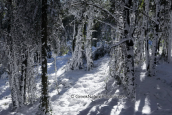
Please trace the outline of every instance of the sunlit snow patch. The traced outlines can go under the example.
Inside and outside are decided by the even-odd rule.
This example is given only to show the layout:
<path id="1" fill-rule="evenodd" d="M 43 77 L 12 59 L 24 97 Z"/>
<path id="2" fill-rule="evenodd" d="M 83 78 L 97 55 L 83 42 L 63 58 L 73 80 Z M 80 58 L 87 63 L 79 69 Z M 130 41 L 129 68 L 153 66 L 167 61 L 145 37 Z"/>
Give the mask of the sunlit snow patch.
<path id="1" fill-rule="evenodd" d="M 159 84 L 158 86 L 157 84 L 157 89 L 160 90 Z"/>
<path id="2" fill-rule="evenodd" d="M 125 103 L 126 102 L 118 102 L 118 104 L 114 106 L 110 114 L 111 115 L 120 115 L 121 112 L 124 107 Z"/>
<path id="3" fill-rule="evenodd" d="M 140 81 L 142 82 L 145 78 L 145 73 L 141 73 L 140 76 Z"/>
<path id="4" fill-rule="evenodd" d="M 142 66 L 142 69 L 145 70 L 146 68 L 146 64 L 145 62 Z"/>
<path id="5" fill-rule="evenodd" d="M 139 100 L 135 102 L 135 112 L 137 112 L 140 104 L 140 100 Z"/>
<path id="6" fill-rule="evenodd" d="M 146 96 L 145 100 L 145 104 L 142 110 L 142 114 L 150 114 L 151 112 L 150 103 L 148 98 Z"/>

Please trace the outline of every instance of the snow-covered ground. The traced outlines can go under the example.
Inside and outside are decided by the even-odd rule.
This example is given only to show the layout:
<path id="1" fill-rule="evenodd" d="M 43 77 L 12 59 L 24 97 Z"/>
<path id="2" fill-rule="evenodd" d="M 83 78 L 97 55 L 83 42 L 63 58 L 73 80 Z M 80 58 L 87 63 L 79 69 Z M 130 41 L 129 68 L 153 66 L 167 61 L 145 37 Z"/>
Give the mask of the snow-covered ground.
<path id="1" fill-rule="evenodd" d="M 172 74 L 171 67 L 172 69 L 172 64 L 162 63 L 156 67 L 157 72 L 156 77 L 146 77 L 145 72 L 145 65 L 143 65 L 141 69 L 136 69 L 136 98 L 135 102 L 130 100 L 125 97 L 125 92 L 122 87 L 116 86 L 114 79 L 108 76 L 108 64 L 111 57 L 106 56 L 94 62 L 95 67 L 91 71 L 79 70 L 65 72 L 65 66 L 70 57 L 69 55 L 64 55 L 66 56 L 57 57 L 57 61 L 56 65 L 58 70 L 56 75 L 54 71 L 54 66 L 53 59 L 49 59 L 48 64 L 49 91 L 50 101 L 52 109 L 53 115 L 150 115 L 172 115 Z M 10 105 L 11 101 L 10 90 L 8 82 L 8 79 L 4 77 L 0 79 L 0 115 L 35 115 L 38 108 L 39 98 L 33 105 L 29 105 L 25 106 L 14 112 L 10 110 Z M 40 92 L 40 76 L 36 81 L 38 90 Z M 38 97 L 41 96 L 38 91 Z M 38 68 L 39 73 L 41 68 Z"/>
<path id="2" fill-rule="evenodd" d="M 164 62 L 161 63 L 161 64 L 156 67 L 156 72 L 157 72 L 155 77 L 146 77 L 145 74 L 145 65 L 143 66 L 141 71 L 136 73 L 138 74 L 137 75 L 136 74 L 137 80 L 136 82 L 137 84 L 136 93 L 137 91 L 135 107 L 136 115 L 148 114 L 153 115 L 172 115 L 172 74 L 171 67 L 172 69 L 172 64 L 168 64 Z"/>

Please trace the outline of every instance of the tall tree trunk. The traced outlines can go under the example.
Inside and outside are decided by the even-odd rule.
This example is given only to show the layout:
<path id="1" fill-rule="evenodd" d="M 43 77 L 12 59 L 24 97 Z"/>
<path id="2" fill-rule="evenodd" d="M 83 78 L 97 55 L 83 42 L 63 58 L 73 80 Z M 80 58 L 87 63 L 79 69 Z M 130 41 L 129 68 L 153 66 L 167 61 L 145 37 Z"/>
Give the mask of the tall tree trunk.
<path id="1" fill-rule="evenodd" d="M 111 50 L 111 54 L 112 56 L 110 62 L 110 76 L 114 77 L 114 78 L 117 82 L 118 85 L 122 84 L 123 82 L 124 84 L 124 71 L 123 73 L 124 69 L 124 56 L 122 50 L 123 44 L 121 45 L 116 47 L 112 49 Z M 123 2 L 120 0 L 114 1 L 112 0 L 111 2 L 115 7 L 115 12 L 119 21 L 119 23 L 117 23 L 117 27 L 115 35 L 115 40 L 112 41 L 113 44 L 117 44 L 115 43 L 118 42 L 123 39 L 124 28 L 124 24 L 123 9 L 120 4 Z"/>
<path id="2" fill-rule="evenodd" d="M 12 21 L 13 11 L 12 4 L 12 0 L 8 0 L 7 3 L 8 1 L 7 7 L 8 5 L 8 11 L 7 15 L 8 19 L 8 25 L 7 29 L 8 33 L 8 37 L 9 53 L 10 51 L 9 56 L 9 69 L 10 73 L 9 71 L 10 75 L 9 80 L 11 90 L 11 94 L 12 102 L 13 109 L 15 109 L 19 107 L 18 96 L 18 94 L 17 89 L 18 91 L 16 84 L 15 70 L 16 68 L 15 69 L 16 65 L 15 67 L 16 62 L 14 61 L 16 61 L 14 46 L 15 44 L 11 34 L 12 34 L 12 30 L 11 32 L 12 26 Z"/>
<path id="3" fill-rule="evenodd" d="M 42 0 L 42 67 L 41 65 L 42 69 L 42 92 L 41 101 L 42 109 L 41 107 L 43 114 L 48 114 L 49 112 L 49 106 L 48 91 L 48 83 L 47 68 L 47 50 L 46 52 L 47 44 L 47 0 Z"/>
<path id="4" fill-rule="evenodd" d="M 72 54 L 74 52 L 76 39 L 76 24 L 74 19 L 74 21 L 73 34 L 72 47 Z"/>
<path id="5" fill-rule="evenodd" d="M 172 62 L 171 61 L 171 52 L 172 38 L 172 4 L 171 2 L 171 6 L 170 17 L 170 27 L 169 32 L 168 45 L 168 63 Z"/>
<path id="6" fill-rule="evenodd" d="M 87 28 L 86 37 L 86 41 L 85 48 L 86 52 L 87 66 L 87 71 L 89 71 L 93 66 L 92 51 L 91 45 L 93 44 L 91 43 L 92 37 L 92 30 L 91 30 L 93 27 L 92 28 L 93 22 L 92 16 L 87 15 L 89 16 L 89 17 L 87 21 Z"/>
<path id="7" fill-rule="evenodd" d="M 83 38 L 84 40 L 83 35 L 83 23 L 84 25 L 83 21 L 84 22 L 81 18 L 79 25 L 78 23 L 78 30 L 76 38 L 75 47 L 73 54 L 72 52 L 72 57 L 69 63 L 68 62 L 67 70 L 72 70 L 83 69 L 84 65 L 83 67 L 83 50 L 84 52 L 83 48 L 84 50 L 83 45 L 83 40 L 84 42 Z"/>
<path id="8" fill-rule="evenodd" d="M 149 40 L 148 36 L 149 38 L 148 33 L 148 27 L 149 23 L 148 25 L 149 21 L 148 23 L 148 18 L 146 18 L 145 24 L 144 24 L 146 29 L 145 30 L 145 48 L 146 62 L 146 68 L 148 76 L 150 76 L 150 62 L 149 49 Z M 145 9 L 146 15 L 148 15 L 149 9 L 149 3 L 150 1 L 149 0 L 145 0 Z"/>
<path id="9" fill-rule="evenodd" d="M 132 39 L 131 38 L 133 34 L 133 29 L 130 17 L 131 15 L 129 14 L 133 13 L 129 10 L 130 7 L 131 9 L 134 3 L 131 1 L 133 0 L 127 0 L 129 1 L 125 1 L 125 6 L 129 7 L 128 8 L 124 8 L 124 37 L 128 39 L 131 39 L 131 40 L 128 40 L 126 43 L 125 59 L 126 67 L 125 71 L 126 83 L 128 92 L 128 96 L 132 98 L 135 98 L 135 85 L 134 80 L 135 82 L 134 73 L 134 54 L 133 50 L 134 44 L 133 39 Z"/>
<path id="10" fill-rule="evenodd" d="M 16 66 L 17 68 L 16 64 L 16 60 L 14 48 L 14 43 L 12 43 L 12 47 L 11 54 L 10 58 L 13 58 L 11 59 L 10 60 L 10 76 L 9 80 L 11 91 L 11 95 L 12 101 L 13 109 L 17 109 L 19 107 L 19 103 L 18 98 L 19 100 L 18 96 L 18 92 L 17 81 L 18 77 L 17 79 L 16 75 L 17 77 L 16 72 Z"/>
<path id="11" fill-rule="evenodd" d="M 26 81 L 27 67 L 27 53 L 25 57 L 25 58 L 22 63 L 22 73 L 20 81 L 20 93 L 21 99 L 19 100 L 20 102 L 20 106 L 22 106 L 26 101 Z"/>
<path id="12" fill-rule="evenodd" d="M 153 39 L 152 43 L 153 41 L 152 48 L 152 53 L 150 61 L 150 76 L 155 76 L 155 70 L 156 64 L 157 58 L 156 60 L 157 56 L 157 41 L 159 37 L 158 32 L 159 32 L 159 17 L 160 19 L 159 15 L 159 11 L 160 5 L 159 7 L 160 1 L 158 0 L 156 0 L 156 23 L 158 23 L 158 24 L 155 25 L 154 36 L 153 35 Z"/>

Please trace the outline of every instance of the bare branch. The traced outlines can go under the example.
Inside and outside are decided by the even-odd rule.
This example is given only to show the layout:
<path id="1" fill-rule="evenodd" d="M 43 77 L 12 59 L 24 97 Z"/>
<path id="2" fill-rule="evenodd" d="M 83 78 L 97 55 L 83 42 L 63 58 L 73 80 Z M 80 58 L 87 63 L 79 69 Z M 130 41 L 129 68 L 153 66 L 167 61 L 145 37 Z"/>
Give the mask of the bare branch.
<path id="1" fill-rule="evenodd" d="M 144 12 L 140 10 L 138 10 L 150 20 L 156 24 L 159 24 L 154 20 L 150 18 L 152 17 L 150 17 Z"/>
<path id="2" fill-rule="evenodd" d="M 116 18 L 118 17 L 116 17 L 110 12 L 106 9 L 98 5 L 89 3 L 85 3 L 88 5 L 91 5 L 102 10 L 103 11 L 107 13 L 114 18 L 117 23 L 119 23 L 118 19 Z"/>
<path id="3" fill-rule="evenodd" d="M 110 51 L 113 47 L 116 47 L 122 44 L 123 43 L 129 41 L 127 40 L 131 40 L 133 39 L 128 39 L 126 38 L 118 42 L 110 47 Z"/>
<path id="4" fill-rule="evenodd" d="M 95 19 L 98 21 L 107 25 L 108 25 L 114 29 L 116 29 L 116 27 L 109 23 L 98 19 Z"/>
<path id="5" fill-rule="evenodd" d="M 154 20 L 150 18 L 152 17 L 149 17 L 146 13 L 141 10 L 137 10 L 139 11 L 144 15 L 150 20 L 156 24 L 159 24 Z M 126 6 L 123 7 L 133 11 L 134 10 Z"/>

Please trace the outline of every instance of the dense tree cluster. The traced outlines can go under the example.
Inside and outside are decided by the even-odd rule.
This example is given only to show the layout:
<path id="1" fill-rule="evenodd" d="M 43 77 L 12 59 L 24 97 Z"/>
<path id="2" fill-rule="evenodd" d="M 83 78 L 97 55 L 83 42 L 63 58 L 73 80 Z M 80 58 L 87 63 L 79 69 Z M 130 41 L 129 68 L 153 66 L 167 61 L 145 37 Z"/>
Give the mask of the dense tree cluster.
<path id="1" fill-rule="evenodd" d="M 140 65 L 146 62 L 147 75 L 151 77 L 156 75 L 155 66 L 161 58 L 169 63 L 171 62 L 172 22 L 172 4 L 171 0 L 72 0 L 68 1 L 64 0 L 1 0 L 0 3 L 0 67 L 0 74 L 6 71 L 8 73 L 11 92 L 12 104 L 14 109 L 18 109 L 27 103 L 32 103 L 36 100 L 35 93 L 36 89 L 35 78 L 39 73 L 35 70 L 41 65 L 42 69 L 42 91 L 40 105 L 42 113 L 47 114 L 50 112 L 48 92 L 47 60 L 47 58 L 51 57 L 51 51 L 56 64 L 56 57 L 71 52 L 72 56 L 67 65 L 66 70 L 86 69 L 88 71 L 94 68 L 94 60 L 99 58 L 107 53 L 111 56 L 109 67 L 109 75 L 115 79 L 119 85 L 121 85 L 127 90 L 129 98 L 135 98 L 135 68 Z M 54 71 L 57 71 L 56 66 Z"/>

